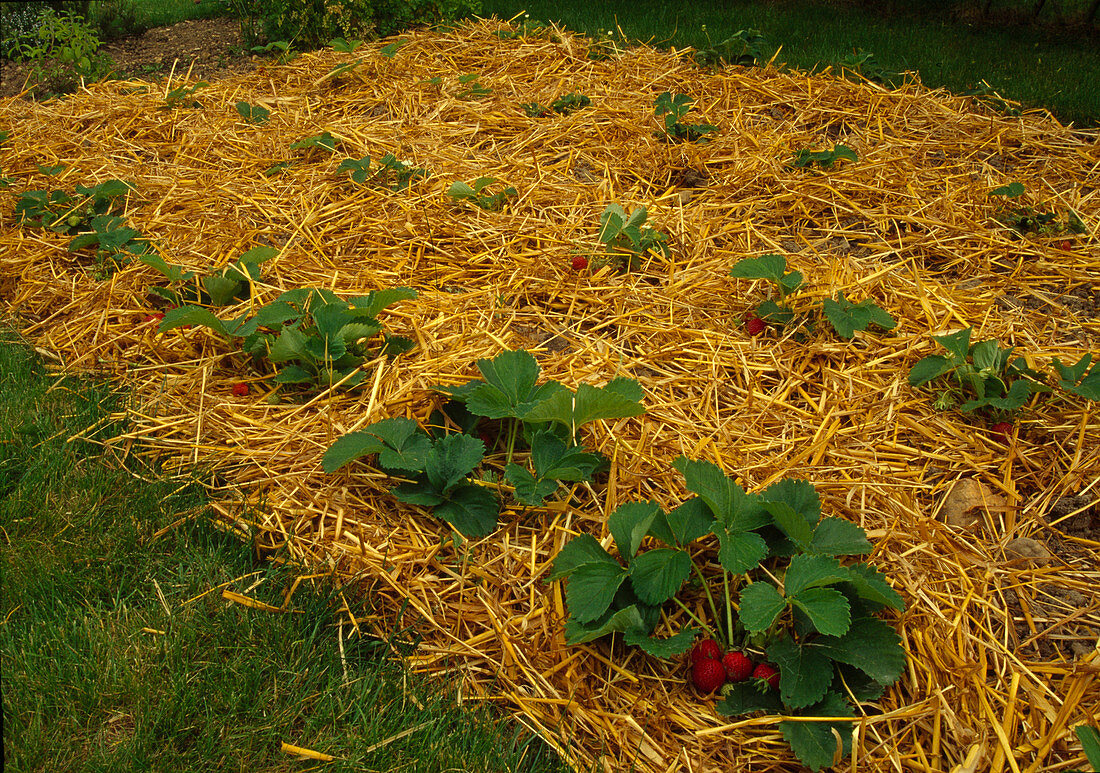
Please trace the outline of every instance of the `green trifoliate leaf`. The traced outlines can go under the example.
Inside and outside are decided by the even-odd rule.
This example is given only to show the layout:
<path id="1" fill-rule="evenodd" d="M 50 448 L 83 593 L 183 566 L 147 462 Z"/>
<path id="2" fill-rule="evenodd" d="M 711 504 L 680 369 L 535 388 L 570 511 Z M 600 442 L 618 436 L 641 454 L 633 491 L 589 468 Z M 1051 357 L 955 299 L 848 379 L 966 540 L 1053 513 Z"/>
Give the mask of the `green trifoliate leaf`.
<path id="1" fill-rule="evenodd" d="M 580 623 L 589 623 L 595 621 L 608 610 L 619 588 L 627 577 L 627 571 L 617 563 L 588 563 L 577 567 L 566 581 L 566 598 L 571 618 Z"/>
<path id="2" fill-rule="evenodd" d="M 1004 412 L 1013 412 L 1025 405 L 1033 393 L 1040 390 L 1035 383 L 1021 379 L 1013 382 L 1004 396 L 985 396 L 967 401 L 960 406 L 961 411 L 967 413 L 973 412 L 986 407 L 991 407 Z M 990 380 L 986 379 L 981 382 L 984 386 L 988 384 Z"/>
<path id="3" fill-rule="evenodd" d="M 787 602 L 775 587 L 763 581 L 750 584 L 741 590 L 739 602 L 739 616 L 742 623 L 748 631 L 754 633 L 767 630 L 787 606 Z"/>
<path id="4" fill-rule="evenodd" d="M 823 698 L 833 678 L 833 665 L 826 655 L 811 646 L 801 645 L 786 637 L 775 642 L 767 648 L 767 659 L 775 664 L 780 672 L 780 692 L 782 700 L 787 706 L 797 709 L 806 707 L 819 701 Z"/>
<path id="5" fill-rule="evenodd" d="M 743 574 L 756 567 L 768 556 L 769 548 L 767 543 L 762 536 L 754 532 L 730 530 L 721 525 L 716 525 L 716 532 L 720 543 L 719 556 L 719 562 L 726 571 L 735 574 Z"/>
<path id="6" fill-rule="evenodd" d="M 911 370 L 908 377 L 908 383 L 912 386 L 920 386 L 952 371 L 955 367 L 951 360 L 941 355 L 930 355 L 918 361 Z"/>
<path id="7" fill-rule="evenodd" d="M 608 611 L 597 620 L 584 624 L 571 617 L 565 622 L 564 629 L 567 645 L 574 646 L 594 640 L 610 633 L 630 631 L 650 631 L 642 613 L 636 605 L 631 605 L 614 612 Z"/>
<path id="8" fill-rule="evenodd" d="M 650 528 L 650 535 L 669 545 L 683 546 L 711 532 L 715 524 L 713 512 L 701 497 L 693 497 L 666 514 L 662 513 L 654 520 Z"/>
<path id="9" fill-rule="evenodd" d="M 840 764 L 851 751 L 851 723 L 843 723 L 783 721 L 779 726 L 782 733 L 797 758 L 804 764 L 816 770 Z M 808 716 L 852 716 L 853 712 L 844 696 L 827 692 L 825 699 L 803 712 Z"/>
<path id="10" fill-rule="evenodd" d="M 644 602 L 651 605 L 659 605 L 673 597 L 691 574 L 691 558 L 685 551 L 671 548 L 656 548 L 636 556 L 630 561 L 629 572 L 633 589 L 639 598 Z"/>
<path id="11" fill-rule="evenodd" d="M 601 465 L 601 458 L 595 454 L 587 452 L 580 446 L 569 446 L 552 432 L 543 431 L 535 433 L 531 441 L 531 461 L 538 479 L 552 479 L 560 481 L 583 481 L 590 480 L 591 474 Z"/>
<path id="12" fill-rule="evenodd" d="M 767 254 L 756 258 L 746 258 L 739 261 L 730 271 L 730 276 L 738 278 L 770 280 L 780 288 L 783 296 L 801 286 L 803 279 L 802 273 L 796 271 L 786 272 L 786 258 L 776 254 Z"/>
<path id="13" fill-rule="evenodd" d="M 174 283 L 185 282 L 194 277 L 194 272 L 184 271 L 182 267 L 172 264 L 167 263 L 161 256 L 155 253 L 147 253 L 138 256 L 138 260 L 160 271 L 169 281 Z"/>
<path id="14" fill-rule="evenodd" d="M 810 525 L 816 524 L 820 518 L 821 512 L 820 498 L 812 483 L 804 480 L 786 478 L 779 481 L 768 487 L 760 496 L 766 502 L 781 502 L 790 506 L 795 512 L 800 514 Z"/>
<path id="15" fill-rule="evenodd" d="M 225 276 L 211 275 L 202 278 L 201 282 L 204 290 L 209 294 L 212 305 L 223 306 L 229 304 L 241 288 L 240 281 Z"/>
<path id="16" fill-rule="evenodd" d="M 465 484 L 454 489 L 446 500 L 434 508 L 434 514 L 447 522 L 459 532 L 470 537 L 483 537 L 491 533 L 496 528 L 496 520 L 500 505 L 496 497 L 491 490 L 474 484 Z"/>
<path id="17" fill-rule="evenodd" d="M 810 551 L 816 554 L 833 556 L 842 555 L 863 555 L 871 552 L 873 548 L 866 536 L 866 532 L 858 525 L 841 518 L 831 516 L 820 519 L 814 531 L 810 546 Z"/>
<path id="18" fill-rule="evenodd" d="M 462 433 L 454 433 L 435 442 L 431 451 L 426 455 L 424 470 L 430 482 L 442 492 L 447 494 L 465 478 L 482 460 L 485 449 L 483 443 L 478 439 Z"/>
<path id="19" fill-rule="evenodd" d="M 1092 354 L 1084 354 L 1073 366 L 1064 366 L 1056 356 L 1053 363 L 1059 374 L 1059 385 L 1062 389 L 1094 401 L 1100 401 L 1100 360 L 1089 369 L 1089 365 L 1092 360 Z"/>
<path id="20" fill-rule="evenodd" d="M 860 616 L 852 621 L 847 632 L 842 636 L 824 636 L 814 640 L 814 646 L 830 659 L 857 668 L 882 685 L 891 685 L 904 673 L 906 657 L 900 636 L 889 624 L 876 618 Z"/>
<path id="21" fill-rule="evenodd" d="M 813 527 L 805 518 L 784 502 L 765 501 L 764 506 L 780 530 L 798 546 L 801 550 L 808 551 L 813 534 Z"/>
<path id="22" fill-rule="evenodd" d="M 291 364 L 283 367 L 279 370 L 274 379 L 277 384 L 293 384 L 312 383 L 315 379 L 314 373 L 296 364 Z"/>
<path id="23" fill-rule="evenodd" d="M 797 554 L 792 557 L 784 579 L 784 592 L 789 597 L 795 596 L 807 588 L 826 586 L 847 580 L 849 575 L 848 571 L 834 558 L 822 555 Z"/>
<path id="24" fill-rule="evenodd" d="M 436 507 L 446 501 L 447 497 L 427 479 L 426 475 L 420 474 L 414 482 L 400 484 L 389 491 L 398 501 L 426 507 Z"/>
<path id="25" fill-rule="evenodd" d="M 1006 185 L 994 189 L 990 191 L 990 195 L 1004 196 L 1010 198 L 1015 198 L 1021 195 L 1025 192 L 1025 186 L 1017 180 Z"/>
<path id="26" fill-rule="evenodd" d="M 431 446 L 422 432 L 416 422 L 410 419 L 394 417 L 376 423 L 363 430 L 347 434 L 338 439 L 325 453 L 322 458 L 322 467 L 325 472 L 331 473 L 348 463 L 363 456 L 380 453 L 388 448 L 402 448 L 410 450 L 417 446 L 425 454 Z M 414 471 L 423 469 L 421 462 L 415 462 L 418 466 L 406 469 Z M 390 469 L 402 469 L 396 467 Z"/>
<path id="27" fill-rule="evenodd" d="M 931 337 L 949 352 L 956 363 L 960 363 L 966 360 L 970 352 L 970 343 L 972 332 L 972 328 L 967 328 L 954 333 L 936 336 Z"/>
<path id="28" fill-rule="evenodd" d="M 546 479 L 536 478 L 529 470 L 515 463 L 508 463 L 504 471 L 505 479 L 513 486 L 516 499 L 523 504 L 534 507 L 540 507 L 546 498 L 552 495 L 560 485 L 557 479 Z"/>
<path id="29" fill-rule="evenodd" d="M 520 416 L 526 422 L 558 422 L 574 432 L 586 423 L 598 420 L 631 417 L 645 412 L 644 407 L 626 395 L 621 385 L 600 388 L 585 384 L 580 384 L 575 395 L 563 388 L 532 407 Z"/>
<path id="30" fill-rule="evenodd" d="M 553 390 L 548 383 L 541 388 L 535 386 L 540 370 L 534 357 L 524 350 L 501 352 L 495 359 L 479 359 L 477 365 L 485 379 L 485 383 L 474 389 L 467 400 L 467 408 L 472 412 L 492 419 L 519 418 L 539 401 L 546 398 Z"/>
<path id="31" fill-rule="evenodd" d="M 661 514 L 661 509 L 655 501 L 647 502 L 629 502 L 618 507 L 608 518 L 608 528 L 612 535 L 623 560 L 629 562 L 636 553 L 654 521 Z"/>
<path id="32" fill-rule="evenodd" d="M 742 487 L 729 477 L 715 464 L 700 460 L 693 460 L 679 456 L 672 464 L 684 475 L 686 487 L 698 495 L 711 509 L 716 519 L 730 531 L 750 531 L 770 523 L 770 516 L 761 506 L 758 497 L 746 493 Z"/>
<path id="33" fill-rule="evenodd" d="M 631 646 L 637 646 L 650 656 L 661 658 L 669 658 L 682 654 L 690 649 L 698 632 L 697 628 L 687 628 L 668 638 L 651 637 L 645 628 L 625 630 L 623 642 Z"/>
<path id="34" fill-rule="evenodd" d="M 546 579 L 549 582 L 567 577 L 580 566 L 592 563 L 602 563 L 620 566 L 617 560 L 607 552 L 592 535 L 585 534 L 577 537 L 566 543 L 554 558 L 551 570 Z"/>
<path id="35" fill-rule="evenodd" d="M 849 630 L 851 615 L 850 606 L 846 597 L 838 590 L 822 587 L 809 587 L 796 594 L 788 593 L 788 600 L 806 615 L 815 628 L 822 634 L 841 636 Z"/>
<path id="36" fill-rule="evenodd" d="M 162 333 L 175 328 L 190 325 L 203 325 L 226 337 L 234 335 L 233 328 L 233 323 L 226 323 L 207 309 L 195 306 L 184 306 L 168 311 L 158 325 L 158 331 Z"/>
<path id="37" fill-rule="evenodd" d="M 308 347 L 308 339 L 299 329 L 292 327 L 284 327 L 280 332 L 277 338 L 269 349 L 268 356 L 269 360 L 274 363 L 282 363 L 297 359 L 308 360 L 321 359 L 310 354 Z"/>
<path id="38" fill-rule="evenodd" d="M 838 293 L 836 300 L 828 299 L 823 300 L 823 309 L 828 320 L 838 334 L 845 338 L 852 338 L 856 330 L 865 330 L 873 324 L 885 330 L 893 329 L 896 324 L 895 320 L 870 299 L 854 304 L 847 300 L 842 293 Z"/>

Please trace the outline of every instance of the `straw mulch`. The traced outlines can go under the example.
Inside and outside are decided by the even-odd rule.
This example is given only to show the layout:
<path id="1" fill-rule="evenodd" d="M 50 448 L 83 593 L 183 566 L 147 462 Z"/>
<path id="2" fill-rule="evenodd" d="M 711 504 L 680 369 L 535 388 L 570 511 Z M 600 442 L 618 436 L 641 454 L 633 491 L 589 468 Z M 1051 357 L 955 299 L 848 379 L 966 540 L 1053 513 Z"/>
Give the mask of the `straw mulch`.
<path id="1" fill-rule="evenodd" d="M 843 770 L 1057 770 L 1084 764 L 1072 727 L 1098 719 L 1100 424 L 1095 403 L 1057 398 L 1035 401 L 1008 447 L 992 441 L 983 423 L 937 409 L 905 382 L 912 363 L 937 349 L 928 336 L 973 325 L 976 339 L 997 338 L 1044 367 L 1099 351 L 1100 141 L 1039 114 L 1005 119 L 970 101 L 912 84 L 899 90 L 765 68 L 704 72 L 676 53 L 639 47 L 602 62 L 587 59 L 589 41 L 568 33 L 512 41 L 496 37 L 499 21 L 484 21 L 449 32 L 415 32 L 391 59 L 370 45 L 360 67 L 338 79 L 325 74 L 352 57 L 327 50 L 222 80 L 196 93 L 203 107 L 162 109 L 169 86 L 99 83 L 61 102 L 0 102 L 0 126 L 12 134 L 1 155 L 14 192 L 121 178 L 137 184 L 125 216 L 171 262 L 205 273 L 260 243 L 281 247 L 257 289 L 258 302 L 298 286 L 325 286 L 343 295 L 409 285 L 421 295 L 382 314 L 390 330 L 417 340 L 415 351 L 372 368 L 363 390 L 268 402 L 262 381 L 205 328 L 156 334 L 146 291 L 160 275 L 137 263 L 100 281 L 56 234 L 18 226 L 9 200 L 0 211 L 0 294 L 5 312 L 40 349 L 68 367 L 110 370 L 135 390 L 124 449 L 138 441 L 166 466 L 214 465 L 228 490 L 245 491 L 252 509 L 220 504 L 226 522 L 253 533 L 258 545 L 360 577 L 379 611 L 353 623 L 366 632 L 393 629 L 397 610 L 426 637 L 410 664 L 462 680 L 463 693 L 506 706 L 579 765 L 610 770 L 798 770 L 773 717 L 723 718 L 686 684 L 683 663 L 658 661 L 609 639 L 573 649 L 564 646 L 562 589 L 542 581 L 554 553 L 575 533 L 607 538 L 606 516 L 623 502 L 652 498 L 668 508 L 684 500 L 683 480 L 670 464 L 679 454 L 714 461 L 754 491 L 787 476 L 813 481 L 826 509 L 868 529 L 880 564 L 909 606 L 896 622 L 909 654 L 907 674 L 852 727 L 858 743 Z M 522 347 L 535 353 L 545 376 L 573 386 L 630 375 L 645 388 L 645 416 L 593 426 L 587 440 L 613 459 L 609 480 L 537 512 L 505 512 L 496 534 L 456 551 L 440 521 L 385 494 L 392 482 L 363 464 L 326 476 L 319 456 L 341 434 L 391 415 L 425 420 L 440 398 L 430 387 L 473 377 L 475 359 Z M 738 319 L 765 296 L 764 286 L 727 276 L 736 259 L 777 251 L 808 278 L 803 298 L 873 298 L 899 321 L 895 330 L 843 341 L 822 324 L 807 337 L 746 334 Z M 572 271 L 571 257 L 595 252 L 599 213 L 612 203 L 649 207 L 650 223 L 671 235 L 672 258 L 650 257 L 638 272 Z M 993 220 L 991 189 L 1015 179 L 1026 185 L 1026 201 L 1077 211 L 1090 230 L 1064 251 L 1052 237 L 1020 237 Z M 357 186 L 335 169 L 343 158 L 391 152 L 434 174 L 402 194 Z M 667 144 L 654 137 L 653 100 L 663 91 L 687 93 L 696 103 L 687 120 L 719 126 L 711 143 Z M 946 490 L 969 477 L 1004 499 L 970 531 L 946 525 L 938 515 Z M 485 176 L 516 187 L 520 195 L 500 214 L 455 204 L 443 194 L 450 183 Z M 793 150 L 838 144 L 854 148 L 860 159 L 823 174 L 787 168 Z M 572 92 L 588 95 L 593 106 L 570 115 L 528 119 L 519 105 Z M 345 143 L 338 153 L 301 156 L 289 143 L 327 130 Z M 1034 562 L 1005 549 L 1020 536 L 1034 538 L 1053 555 Z M 477 72 L 491 96 L 459 100 L 459 75 Z M 266 125 L 246 124 L 233 106 L 242 100 L 272 111 Z M 47 181 L 34 164 L 67 164 L 64 173 Z M 251 378 L 253 395 L 235 398 L 232 385 Z M 286 174 L 266 177 L 263 170 L 294 157 Z"/>

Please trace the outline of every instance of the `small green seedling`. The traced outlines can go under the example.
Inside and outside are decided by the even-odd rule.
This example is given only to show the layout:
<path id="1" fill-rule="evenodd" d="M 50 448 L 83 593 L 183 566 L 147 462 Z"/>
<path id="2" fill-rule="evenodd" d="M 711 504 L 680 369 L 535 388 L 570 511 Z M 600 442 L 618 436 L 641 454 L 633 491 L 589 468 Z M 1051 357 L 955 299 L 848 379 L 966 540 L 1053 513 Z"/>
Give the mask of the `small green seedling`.
<path id="1" fill-rule="evenodd" d="M 979 102 L 1002 114 L 1013 117 L 1021 115 L 1020 103 L 1007 100 L 992 87 L 984 78 L 973 88 L 963 93 L 968 96 L 973 96 Z"/>
<path id="2" fill-rule="evenodd" d="M 165 95 L 165 103 L 160 109 L 192 108 L 193 109 L 201 108 L 202 104 L 198 100 L 193 98 L 195 93 L 202 88 L 209 86 L 206 81 L 201 81 L 189 87 L 181 86 L 171 90 Z"/>
<path id="3" fill-rule="evenodd" d="M 917 362 L 910 371 L 908 381 L 911 386 L 919 387 L 937 380 L 945 380 L 933 405 L 944 411 L 956 407 L 964 413 L 984 412 L 998 416 L 1010 415 L 1022 408 L 1033 394 L 1051 390 L 1040 381 L 1041 375 L 1029 368 L 1024 357 L 1011 358 L 1014 347 L 1002 348 L 995 339 L 971 343 L 972 328 L 967 328 L 955 333 L 932 337 L 947 351 L 947 355 L 930 355 Z"/>
<path id="4" fill-rule="evenodd" d="M 754 66 L 767 59 L 770 46 L 763 34 L 758 29 L 741 29 L 719 43 L 712 43 L 704 25 L 703 30 L 707 35 L 708 47 L 694 51 L 693 58 L 698 66 L 708 68 L 719 68 L 727 65 Z"/>
<path id="5" fill-rule="evenodd" d="M 383 57 L 392 59 L 396 54 L 408 41 L 408 39 L 400 39 L 382 47 L 379 52 Z"/>
<path id="6" fill-rule="evenodd" d="M 516 28 L 508 30 L 502 29 L 492 33 L 498 38 L 504 40 L 545 38 L 549 35 L 550 29 L 547 25 L 537 21 L 531 21 L 526 13 Z"/>
<path id="7" fill-rule="evenodd" d="M 659 252 L 666 258 L 670 257 L 668 236 L 645 224 L 648 215 L 645 206 L 641 207 L 628 214 L 619 204 L 610 204 L 601 215 L 598 240 L 603 244 L 608 258 L 618 263 L 621 270 L 640 269 L 642 257 L 653 252 Z"/>
<path id="8" fill-rule="evenodd" d="M 263 124 L 268 121 L 270 113 L 266 108 L 258 105 L 251 105 L 243 101 L 238 101 L 236 105 L 237 112 L 248 122 L 254 124 Z"/>
<path id="9" fill-rule="evenodd" d="M 873 53 L 862 49 L 857 49 L 853 52 L 845 55 L 838 63 L 842 74 L 852 80 L 862 79 L 883 84 L 889 83 L 898 77 L 899 73 L 885 70 L 878 62 Z"/>
<path id="10" fill-rule="evenodd" d="M 459 77 L 459 83 L 466 87 L 459 90 L 455 95 L 456 99 L 464 100 L 477 98 L 487 96 L 492 93 L 492 88 L 484 86 L 479 82 L 480 73 L 469 73 Z"/>
<path id="11" fill-rule="evenodd" d="M 788 297 L 803 286 L 803 275 L 797 271 L 787 271 L 785 257 L 775 254 L 767 254 L 756 258 L 741 259 L 730 271 L 730 276 L 745 279 L 763 279 L 773 283 L 779 294 L 778 299 L 769 299 L 762 302 L 756 308 L 754 315 L 765 323 L 774 326 L 788 325 L 795 319 L 796 313 L 790 306 Z M 826 319 L 837 334 L 844 338 L 851 339 L 857 331 L 867 330 L 872 324 L 884 330 L 894 329 L 896 321 L 869 298 L 854 304 L 839 292 L 834 299 L 825 298 L 822 302 L 822 310 Z"/>
<path id="12" fill-rule="evenodd" d="M 1044 204 L 1030 205 L 1001 203 L 993 214 L 993 219 L 1011 228 L 1021 234 L 1056 235 L 1068 232 L 1079 234 L 1085 233 L 1088 229 L 1074 210 L 1067 210 L 1065 221 L 1061 222 L 1056 211 Z M 1006 185 L 993 189 L 990 195 L 1013 201 L 1022 197 L 1025 193 L 1025 186 L 1016 180 Z"/>
<path id="13" fill-rule="evenodd" d="M 551 109 L 555 112 L 561 115 L 566 115 L 591 105 L 591 99 L 584 94 L 577 92 L 573 92 L 556 98 L 551 104 Z"/>
<path id="14" fill-rule="evenodd" d="M 337 168 L 338 172 L 350 171 L 352 180 L 360 184 L 372 184 L 395 191 L 404 190 L 420 179 L 427 179 L 431 173 L 426 169 L 414 167 L 408 162 L 399 161 L 392 153 L 386 153 L 379 159 L 375 170 L 371 171 L 371 160 L 368 155 L 360 159 L 345 159 Z"/>
<path id="15" fill-rule="evenodd" d="M 835 145 L 833 149 L 828 151 L 811 151 L 807 149 L 798 149 L 793 155 L 790 165 L 795 168 L 809 168 L 816 165 L 823 169 L 831 169 L 839 160 L 846 160 L 854 162 L 858 161 L 858 155 L 851 149 L 843 145 Z"/>
<path id="16" fill-rule="evenodd" d="M 669 142 L 682 141 L 693 142 L 705 139 L 707 134 L 717 131 L 717 127 L 707 124 L 685 124 L 680 121 L 690 110 L 693 103 L 687 95 L 678 93 L 673 95 L 669 92 L 664 92 L 657 97 L 654 104 L 654 114 L 662 125 L 656 136 Z"/>
<path id="17" fill-rule="evenodd" d="M 480 177 L 470 184 L 463 182 L 455 182 L 448 188 L 447 193 L 455 202 L 470 201 L 486 211 L 499 211 L 509 198 L 515 198 L 518 194 L 514 187 L 508 186 L 493 194 L 483 193 L 485 189 L 497 182 L 496 178 L 488 177 Z"/>
<path id="18" fill-rule="evenodd" d="M 332 153 L 336 151 L 336 147 L 341 141 L 337 139 L 329 132 L 325 131 L 324 133 L 304 138 L 295 142 L 290 145 L 291 150 L 303 150 L 310 151 L 314 148 L 325 152 Z"/>
<path id="19" fill-rule="evenodd" d="M 343 38 L 335 38 L 330 41 L 330 44 L 336 52 L 351 54 L 362 44 L 362 41 L 350 41 L 350 42 Z"/>

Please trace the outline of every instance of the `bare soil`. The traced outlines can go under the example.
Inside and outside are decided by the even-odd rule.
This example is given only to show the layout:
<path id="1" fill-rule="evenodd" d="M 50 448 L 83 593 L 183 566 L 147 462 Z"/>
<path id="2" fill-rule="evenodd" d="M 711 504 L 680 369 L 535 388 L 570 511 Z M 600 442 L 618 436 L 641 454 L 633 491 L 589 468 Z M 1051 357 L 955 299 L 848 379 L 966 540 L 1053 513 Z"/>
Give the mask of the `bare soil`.
<path id="1" fill-rule="evenodd" d="M 243 47 L 238 20 L 230 17 L 184 21 L 170 26 L 151 29 L 142 34 L 108 42 L 100 50 L 112 59 L 115 77 L 159 81 L 173 74 L 177 77 L 190 73 L 191 80 L 209 80 L 244 71 L 252 67 L 253 55 Z M 34 75 L 31 64 L 4 62 L 0 74 L 0 97 L 9 97 L 32 92 L 35 84 L 28 80 Z"/>

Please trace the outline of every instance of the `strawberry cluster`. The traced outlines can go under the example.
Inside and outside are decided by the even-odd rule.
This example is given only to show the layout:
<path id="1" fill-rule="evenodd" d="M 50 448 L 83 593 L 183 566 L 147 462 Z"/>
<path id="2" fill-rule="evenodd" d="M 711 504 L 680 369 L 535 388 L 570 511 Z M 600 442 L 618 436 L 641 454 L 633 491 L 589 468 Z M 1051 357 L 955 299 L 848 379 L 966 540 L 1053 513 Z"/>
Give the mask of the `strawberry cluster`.
<path id="1" fill-rule="evenodd" d="M 692 672 L 692 681 L 697 690 L 703 693 L 710 693 L 721 688 L 727 682 L 735 683 L 753 679 L 764 689 L 778 689 L 780 676 L 778 670 L 772 665 L 765 663 L 755 663 L 742 652 L 734 651 L 724 653 L 720 645 L 712 638 L 705 638 L 696 645 L 691 652 Z"/>

